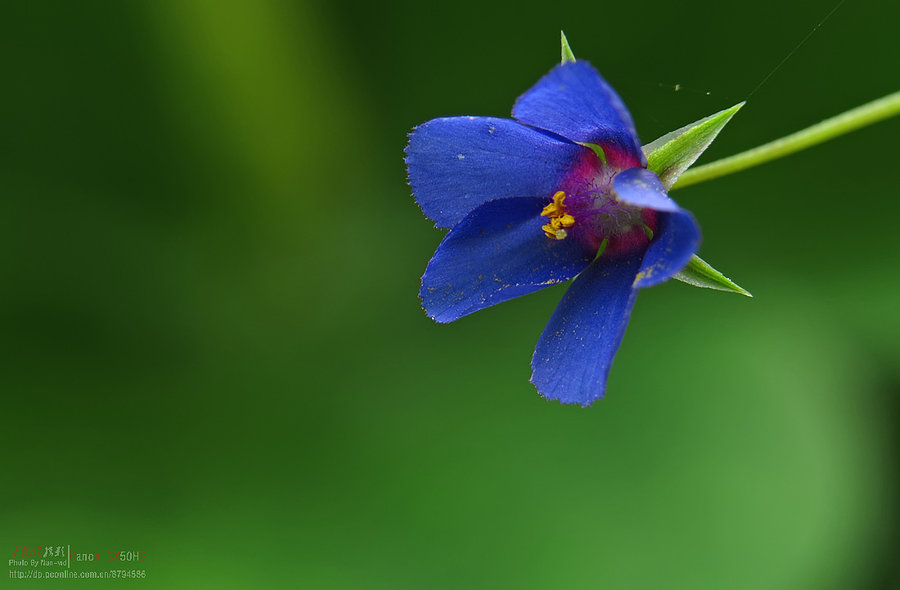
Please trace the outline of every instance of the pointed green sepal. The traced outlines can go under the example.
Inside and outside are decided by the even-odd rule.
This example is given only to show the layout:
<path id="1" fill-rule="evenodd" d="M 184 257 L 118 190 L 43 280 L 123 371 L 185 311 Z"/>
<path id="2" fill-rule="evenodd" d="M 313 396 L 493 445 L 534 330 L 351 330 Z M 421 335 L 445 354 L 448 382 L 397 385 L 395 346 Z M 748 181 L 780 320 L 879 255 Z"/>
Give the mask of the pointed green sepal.
<path id="1" fill-rule="evenodd" d="M 667 189 L 672 188 L 681 174 L 690 167 L 712 142 L 732 117 L 746 103 L 742 102 L 734 106 L 669 133 L 646 145 L 642 149 L 648 161 L 648 169 L 655 172 Z"/>
<path id="2" fill-rule="evenodd" d="M 571 63 L 575 63 L 576 59 L 570 47 L 566 37 L 563 31 L 561 31 L 561 64 Z"/>
<path id="3" fill-rule="evenodd" d="M 722 291 L 738 293 L 749 297 L 753 297 L 751 293 L 747 291 L 732 281 L 696 255 L 694 255 L 686 267 L 674 276 L 674 278 L 681 281 L 694 286 L 713 289 Z"/>
<path id="4" fill-rule="evenodd" d="M 575 142 L 581 145 L 590 148 L 597 156 L 602 162 L 605 167 L 607 164 L 607 159 L 605 153 L 603 149 L 600 145 L 591 143 L 583 142 Z"/>

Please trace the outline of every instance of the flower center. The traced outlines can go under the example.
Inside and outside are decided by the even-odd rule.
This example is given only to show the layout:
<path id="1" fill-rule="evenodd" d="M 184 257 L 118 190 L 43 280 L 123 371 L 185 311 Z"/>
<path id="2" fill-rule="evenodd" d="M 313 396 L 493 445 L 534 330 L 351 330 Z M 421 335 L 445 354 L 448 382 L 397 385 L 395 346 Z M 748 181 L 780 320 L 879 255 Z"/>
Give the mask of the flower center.
<path id="1" fill-rule="evenodd" d="M 613 195 L 606 191 L 597 191 L 584 194 L 582 204 L 586 211 L 583 216 L 589 219 L 591 228 L 596 235 L 602 239 L 611 239 L 630 232 L 636 227 L 642 227 L 642 209 L 622 202 Z"/>
<path id="2" fill-rule="evenodd" d="M 570 188 L 568 193 L 562 190 L 555 192 L 550 203 L 544 208 L 540 215 L 549 218 L 549 222 L 541 227 L 549 239 L 560 240 L 573 237 L 590 249 L 598 250 L 602 248 L 611 254 L 629 252 L 646 247 L 652 237 L 656 224 L 656 212 L 622 202 L 614 195 L 607 182 L 600 186 L 596 183 Z"/>

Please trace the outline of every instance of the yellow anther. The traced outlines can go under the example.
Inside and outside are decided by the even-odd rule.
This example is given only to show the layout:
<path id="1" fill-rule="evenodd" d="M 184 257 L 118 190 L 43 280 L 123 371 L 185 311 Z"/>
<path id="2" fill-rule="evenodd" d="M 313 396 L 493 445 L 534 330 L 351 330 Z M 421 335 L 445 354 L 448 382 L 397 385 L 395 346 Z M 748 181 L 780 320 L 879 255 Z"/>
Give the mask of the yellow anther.
<path id="1" fill-rule="evenodd" d="M 553 227 L 552 222 L 548 224 L 541 226 L 547 237 L 552 239 L 561 240 L 565 238 L 567 234 L 566 229 Z"/>
<path id="2" fill-rule="evenodd" d="M 563 191 L 558 191 L 552 196 L 553 201 L 542 209 L 541 216 L 554 217 L 561 215 L 565 212 L 565 208 L 564 204 L 565 194 Z"/>
<path id="3" fill-rule="evenodd" d="M 551 203 L 544 207 L 542 211 L 541 216 L 552 217 L 559 213 L 559 207 L 555 203 Z"/>
<path id="4" fill-rule="evenodd" d="M 575 223 L 575 218 L 570 214 L 566 212 L 566 208 L 564 202 L 566 196 L 563 191 L 557 191 L 552 198 L 552 202 L 543 208 L 541 216 L 550 217 L 550 222 L 542 227 L 547 237 L 559 240 L 564 239 L 567 235 L 566 228 L 572 227 Z"/>

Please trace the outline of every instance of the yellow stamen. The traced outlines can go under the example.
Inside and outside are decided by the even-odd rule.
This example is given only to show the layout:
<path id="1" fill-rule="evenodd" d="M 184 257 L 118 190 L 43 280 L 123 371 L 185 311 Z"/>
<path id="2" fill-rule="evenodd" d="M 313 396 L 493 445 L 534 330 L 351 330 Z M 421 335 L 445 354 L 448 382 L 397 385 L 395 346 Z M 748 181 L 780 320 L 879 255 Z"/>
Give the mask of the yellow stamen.
<path id="1" fill-rule="evenodd" d="M 558 206 L 554 202 L 544 207 L 542 211 L 541 216 L 551 217 L 557 214 L 559 210 Z"/>
<path id="2" fill-rule="evenodd" d="M 542 226 L 542 227 L 547 237 L 553 239 L 561 240 L 565 238 L 567 234 L 566 230 L 561 228 L 555 228 L 550 224 Z"/>
<path id="3" fill-rule="evenodd" d="M 570 214 L 566 212 L 566 208 L 564 202 L 566 196 L 563 191 L 557 191 L 552 198 L 552 202 L 543 208 L 541 216 L 550 217 L 550 223 L 542 226 L 542 228 L 547 236 L 552 239 L 563 240 L 567 235 L 566 228 L 572 227 L 575 223 L 575 218 Z"/>

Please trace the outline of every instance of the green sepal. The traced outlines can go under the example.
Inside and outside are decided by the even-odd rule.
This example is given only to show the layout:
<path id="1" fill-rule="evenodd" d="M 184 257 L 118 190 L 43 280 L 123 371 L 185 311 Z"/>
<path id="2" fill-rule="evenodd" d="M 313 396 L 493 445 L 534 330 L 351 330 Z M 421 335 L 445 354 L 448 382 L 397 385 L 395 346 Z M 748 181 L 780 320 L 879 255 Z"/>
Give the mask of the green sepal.
<path id="1" fill-rule="evenodd" d="M 747 291 L 732 281 L 696 255 L 694 255 L 686 267 L 676 274 L 673 278 L 694 286 L 713 289 L 722 291 L 738 293 L 749 297 L 753 297 L 751 293 Z"/>
<path id="2" fill-rule="evenodd" d="M 607 159 L 605 153 L 603 149 L 600 145 L 591 143 L 583 142 L 575 142 L 581 145 L 590 148 L 597 156 L 602 162 L 605 167 L 607 164 Z"/>
<path id="3" fill-rule="evenodd" d="M 563 31 L 561 31 L 561 64 L 571 63 L 575 63 L 576 59 L 570 47 L 566 37 Z"/>
<path id="4" fill-rule="evenodd" d="M 648 169 L 656 173 L 666 188 L 670 189 L 676 182 L 679 176 L 690 167 L 712 142 L 732 117 L 746 102 L 742 102 L 734 106 L 669 133 L 644 146 L 643 151 L 648 161 Z"/>

